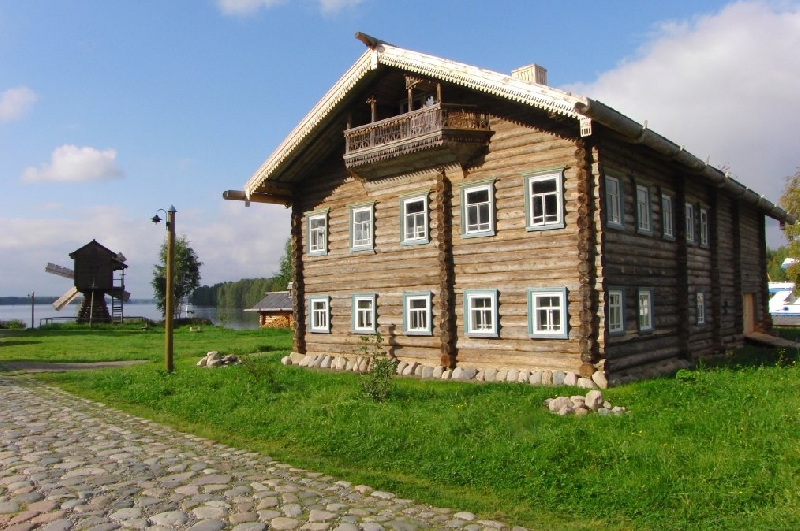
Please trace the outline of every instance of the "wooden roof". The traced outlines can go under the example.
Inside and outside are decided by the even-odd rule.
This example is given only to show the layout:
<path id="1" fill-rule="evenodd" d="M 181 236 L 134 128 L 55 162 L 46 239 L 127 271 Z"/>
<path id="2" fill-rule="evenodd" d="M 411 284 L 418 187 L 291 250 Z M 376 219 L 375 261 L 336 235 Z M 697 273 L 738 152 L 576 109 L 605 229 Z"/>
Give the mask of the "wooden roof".
<path id="1" fill-rule="evenodd" d="M 69 254 L 70 258 L 74 259 L 77 257 L 90 253 L 104 255 L 111 261 L 112 265 L 115 270 L 126 268 L 129 267 L 124 263 L 125 259 L 121 253 L 116 253 L 113 251 L 102 245 L 94 239 L 92 241 Z"/>
<path id="2" fill-rule="evenodd" d="M 289 291 L 283 291 L 279 292 L 270 292 L 266 293 L 266 296 L 253 307 L 245 310 L 246 311 L 292 311 L 292 298 Z"/>
<path id="3" fill-rule="evenodd" d="M 287 136 L 244 186 L 244 193 L 224 194 L 226 198 L 258 201 L 255 197 L 274 194 L 283 202 L 290 203 L 285 190 L 293 182 L 303 179 L 310 167 L 343 146 L 342 133 L 348 108 L 363 92 L 365 86 L 375 87 L 381 76 L 411 73 L 488 96 L 499 102 L 505 102 L 521 109 L 536 109 L 556 118 L 573 122 L 576 135 L 588 136 L 592 135 L 592 122 L 596 122 L 618 133 L 628 141 L 644 145 L 742 200 L 753 205 L 760 211 L 782 222 L 795 223 L 795 218 L 760 195 L 730 177 L 728 173 L 713 167 L 670 141 L 601 102 L 547 86 L 523 81 L 508 75 L 397 47 L 361 33 L 355 34 L 368 48 Z"/>

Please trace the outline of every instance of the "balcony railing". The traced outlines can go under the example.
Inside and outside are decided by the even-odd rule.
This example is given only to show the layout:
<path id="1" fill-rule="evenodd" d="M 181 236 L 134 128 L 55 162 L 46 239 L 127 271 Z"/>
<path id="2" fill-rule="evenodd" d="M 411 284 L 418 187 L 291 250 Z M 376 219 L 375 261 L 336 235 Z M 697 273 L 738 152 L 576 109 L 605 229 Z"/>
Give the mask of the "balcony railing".
<path id="1" fill-rule="evenodd" d="M 460 141 L 474 142 L 474 133 L 479 133 L 478 137 L 484 139 L 489 137 L 480 133 L 489 131 L 489 115 L 469 107 L 449 104 L 436 104 L 421 109 L 361 126 L 345 130 L 346 148 L 345 160 L 352 157 L 358 158 L 358 154 L 378 148 L 392 146 L 396 147 L 410 141 L 418 148 L 425 148 L 418 142 L 427 136 L 432 136 L 432 145 L 439 145 L 448 137 L 452 136 L 453 140 Z M 407 151 L 400 148 L 400 152 Z"/>

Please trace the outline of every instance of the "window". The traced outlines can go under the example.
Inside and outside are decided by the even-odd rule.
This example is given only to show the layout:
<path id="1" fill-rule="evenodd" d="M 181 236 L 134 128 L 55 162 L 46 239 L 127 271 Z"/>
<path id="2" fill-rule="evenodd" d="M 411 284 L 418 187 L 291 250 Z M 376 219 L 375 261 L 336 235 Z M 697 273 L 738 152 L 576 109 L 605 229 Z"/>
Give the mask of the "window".
<path id="1" fill-rule="evenodd" d="M 526 185 L 526 194 L 525 199 L 527 220 L 526 221 L 527 230 L 544 230 L 564 227 L 563 210 L 563 189 L 562 176 L 560 172 L 527 176 L 525 181 Z"/>
<path id="2" fill-rule="evenodd" d="M 330 333 L 330 313 L 329 304 L 330 298 L 327 296 L 311 296 L 309 299 L 309 330 L 313 333 Z"/>
<path id="3" fill-rule="evenodd" d="M 696 324 L 701 325 L 705 324 L 705 304 L 704 293 L 698 292 L 696 295 Z"/>
<path id="4" fill-rule="evenodd" d="M 695 233 L 694 212 L 693 205 L 689 204 L 685 204 L 686 240 L 688 242 L 695 242 Z"/>
<path id="5" fill-rule="evenodd" d="M 357 333 L 374 333 L 376 330 L 376 294 L 355 294 L 352 298 L 352 317 L 353 331 Z"/>
<path id="6" fill-rule="evenodd" d="M 462 219 L 462 235 L 466 237 L 481 236 L 491 236 L 495 234 L 494 223 L 494 200 L 493 183 L 488 183 L 475 186 L 462 188 L 462 207 L 461 211 Z"/>
<path id="7" fill-rule="evenodd" d="M 567 288 L 556 288 L 554 289 L 528 289 L 528 320 L 529 336 L 534 338 L 568 339 L 567 298 Z"/>
<path id="8" fill-rule="evenodd" d="M 699 214 L 699 218 L 700 242 L 701 246 L 708 246 L 709 242 L 709 233 L 708 216 L 708 212 L 706 209 L 700 208 Z"/>
<path id="9" fill-rule="evenodd" d="M 645 332 L 654 330 L 653 309 L 653 289 L 639 289 L 638 294 L 639 332 Z"/>
<path id="10" fill-rule="evenodd" d="M 651 213 L 650 194 L 649 187 L 645 185 L 636 185 L 636 194 L 637 232 L 650 234 L 652 219 Z"/>
<path id="11" fill-rule="evenodd" d="M 404 333 L 408 335 L 432 335 L 431 316 L 431 292 L 419 292 L 417 293 L 404 293 L 403 304 L 403 325 Z"/>
<path id="12" fill-rule="evenodd" d="M 674 239 L 674 220 L 673 197 L 669 195 L 662 195 L 662 213 L 663 235 L 664 239 Z"/>
<path id="13" fill-rule="evenodd" d="M 621 181 L 615 177 L 605 176 L 605 182 L 606 204 L 606 221 L 607 225 L 617 228 L 624 228 L 624 213 L 623 190 L 621 186 Z"/>
<path id="14" fill-rule="evenodd" d="M 614 288 L 608 290 L 608 331 L 612 334 L 624 334 L 625 330 L 624 315 L 624 293 L 622 289 Z"/>
<path id="15" fill-rule="evenodd" d="M 464 308 L 465 334 L 472 336 L 497 337 L 498 333 L 498 292 L 495 290 L 467 290 L 464 294 Z"/>
<path id="16" fill-rule="evenodd" d="M 407 245 L 429 243 L 428 226 L 428 206 L 427 195 L 412 197 L 401 199 L 401 220 L 402 234 L 401 243 Z"/>
<path id="17" fill-rule="evenodd" d="M 323 255 L 327 254 L 327 211 L 323 212 L 315 212 L 307 213 L 306 217 L 307 221 L 308 245 L 308 255 Z"/>
<path id="18" fill-rule="evenodd" d="M 351 224 L 351 250 L 364 250 L 373 248 L 373 204 L 363 206 L 352 206 L 350 214 Z"/>

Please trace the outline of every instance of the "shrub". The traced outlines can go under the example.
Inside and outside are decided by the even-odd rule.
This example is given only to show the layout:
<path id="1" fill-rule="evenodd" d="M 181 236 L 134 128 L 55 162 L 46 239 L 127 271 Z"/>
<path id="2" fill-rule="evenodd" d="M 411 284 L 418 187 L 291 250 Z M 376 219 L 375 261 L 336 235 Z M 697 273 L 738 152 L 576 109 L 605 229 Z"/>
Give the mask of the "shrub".
<path id="1" fill-rule="evenodd" d="M 0 321 L 0 329 L 25 329 L 26 327 L 25 323 L 17 319 L 13 319 L 9 321 Z"/>
<path id="2" fill-rule="evenodd" d="M 361 388 L 365 395 L 375 401 L 383 401 L 388 398 L 391 390 L 391 381 L 394 375 L 396 367 L 396 360 L 388 356 L 383 347 L 383 337 L 378 331 L 376 334 L 360 336 L 361 343 L 358 348 L 359 354 L 369 359 L 368 371 L 361 376 Z"/>

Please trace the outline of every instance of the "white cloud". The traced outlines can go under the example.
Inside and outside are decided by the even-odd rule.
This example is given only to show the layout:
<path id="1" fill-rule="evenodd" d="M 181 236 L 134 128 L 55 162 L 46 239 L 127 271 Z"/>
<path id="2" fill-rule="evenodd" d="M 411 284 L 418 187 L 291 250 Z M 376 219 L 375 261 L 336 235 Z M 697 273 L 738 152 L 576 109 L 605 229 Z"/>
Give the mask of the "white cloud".
<path id="1" fill-rule="evenodd" d="M 636 57 L 627 60 L 592 83 L 567 87 L 571 91 L 603 101 L 641 123 L 647 120 L 650 127 L 704 160 L 709 156 L 712 166 L 729 168 L 736 179 L 776 203 L 783 188 L 784 177 L 793 173 L 800 164 L 797 125 L 800 121 L 800 64 L 800 6 L 795 3 L 776 4 L 756 1 L 732 3 L 717 13 L 696 17 L 689 21 L 671 21 L 656 28 L 649 42 L 640 49 Z"/>
<path id="2" fill-rule="evenodd" d="M 8 122 L 23 116 L 38 98 L 34 91 L 24 86 L 20 86 L 0 93 L 0 122 Z"/>
<path id="3" fill-rule="evenodd" d="M 124 177 L 124 172 L 116 163 L 116 150 L 108 149 L 101 151 L 91 147 L 78 147 L 74 145 L 65 144 L 53 151 L 50 163 L 41 164 L 39 168 L 31 167 L 24 170 L 21 180 L 25 182 L 44 182 L 48 181 L 63 182 L 75 182 L 109 180 Z"/>
<path id="4" fill-rule="evenodd" d="M 251 15 L 263 8 L 268 9 L 286 3 L 286 0 L 217 0 L 218 6 L 222 13 L 228 15 Z M 348 7 L 360 4 L 364 0 L 313 0 L 318 3 L 322 12 L 327 13 L 332 13 Z"/>

